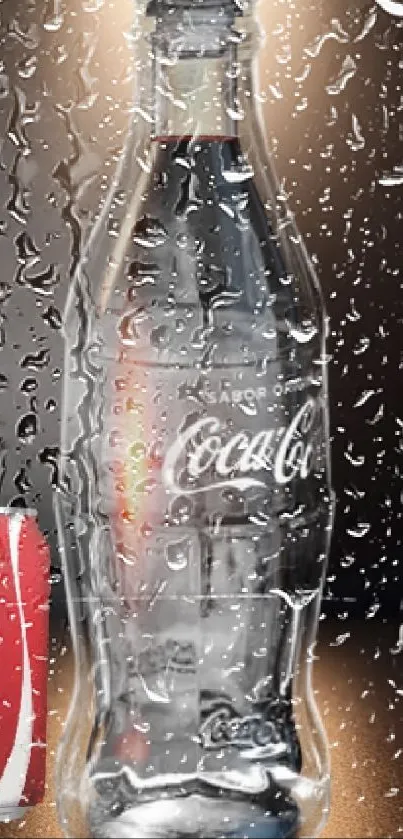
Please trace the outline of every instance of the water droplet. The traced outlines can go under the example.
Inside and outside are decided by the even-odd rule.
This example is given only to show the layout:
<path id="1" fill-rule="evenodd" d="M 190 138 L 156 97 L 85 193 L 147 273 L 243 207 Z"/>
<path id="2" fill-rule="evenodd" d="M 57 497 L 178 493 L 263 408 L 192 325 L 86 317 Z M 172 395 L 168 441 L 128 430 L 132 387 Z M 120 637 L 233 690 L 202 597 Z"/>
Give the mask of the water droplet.
<path id="1" fill-rule="evenodd" d="M 134 345 L 139 336 L 135 324 L 135 309 L 130 312 L 125 314 L 117 324 L 117 332 L 122 344 L 129 346 Z"/>
<path id="2" fill-rule="evenodd" d="M 366 18 L 359 33 L 354 40 L 355 43 L 362 41 L 371 30 L 375 24 L 377 20 L 377 10 L 373 7 Z"/>
<path id="3" fill-rule="evenodd" d="M 326 86 L 326 92 L 331 95 L 338 95 L 344 90 L 348 82 L 355 74 L 357 69 L 357 65 L 353 58 L 348 55 L 344 60 L 339 74 L 334 81 Z"/>
<path id="4" fill-rule="evenodd" d="M 9 284 L 5 282 L 0 282 L 0 302 L 1 304 L 7 301 L 10 297 L 12 293 L 12 286 Z"/>
<path id="5" fill-rule="evenodd" d="M 359 522 L 356 528 L 347 528 L 346 533 L 354 538 L 362 538 L 367 535 L 367 534 L 371 528 L 371 524 L 368 522 Z"/>
<path id="6" fill-rule="evenodd" d="M 148 538 L 152 536 L 153 530 L 152 525 L 148 522 L 146 521 L 141 525 L 140 530 L 141 534 L 144 538 Z"/>
<path id="7" fill-rule="evenodd" d="M 245 116 L 245 112 L 244 111 L 240 105 L 239 104 L 237 108 L 228 107 L 226 108 L 226 112 L 230 118 L 234 120 L 235 121 L 239 121 L 243 120 Z"/>
<path id="8" fill-rule="evenodd" d="M 123 437 L 120 431 L 116 429 L 112 429 L 109 434 L 108 440 L 110 448 L 120 448 L 124 442 Z"/>
<path id="9" fill-rule="evenodd" d="M 26 394 L 30 393 L 34 391 L 38 388 L 38 381 L 34 378 L 31 377 L 24 379 L 20 386 L 21 391 Z"/>
<path id="10" fill-rule="evenodd" d="M 340 563 L 341 567 L 346 568 L 348 568 L 352 566 L 356 560 L 355 556 L 349 555 L 343 558 Z"/>
<path id="11" fill-rule="evenodd" d="M 40 257 L 40 251 L 34 242 L 32 238 L 28 235 L 26 231 L 24 231 L 16 237 L 15 242 L 16 255 L 18 262 L 22 264 L 26 267 L 31 267 L 39 261 Z"/>
<path id="12" fill-rule="evenodd" d="M 18 421 L 16 431 L 18 437 L 23 443 L 28 444 L 33 442 L 38 432 L 38 422 L 36 414 L 32 413 L 29 413 L 25 415 Z"/>
<path id="13" fill-rule="evenodd" d="M 395 166 L 393 171 L 391 174 L 382 176 L 378 181 L 381 186 L 389 187 L 394 186 L 399 186 L 403 185 L 403 166 Z"/>
<path id="14" fill-rule="evenodd" d="M 234 209 L 223 201 L 220 201 L 219 204 L 220 209 L 231 219 L 235 218 L 235 213 Z"/>
<path id="15" fill-rule="evenodd" d="M 57 447 L 44 447 L 38 454 L 38 458 L 40 463 L 48 465 L 50 467 L 51 477 L 50 475 L 51 484 L 53 488 L 57 487 L 58 483 L 58 476 L 59 450 Z"/>
<path id="16" fill-rule="evenodd" d="M 185 496 L 179 496 L 172 502 L 170 510 L 172 519 L 176 524 L 184 524 L 189 521 L 191 515 L 192 507 L 190 499 Z"/>
<path id="17" fill-rule="evenodd" d="M 162 325 L 153 329 L 150 336 L 150 343 L 155 347 L 159 349 L 165 347 L 169 344 L 170 336 L 170 331 L 167 327 Z"/>
<path id="18" fill-rule="evenodd" d="M 255 401 L 251 401 L 249 402 L 241 402 L 237 403 L 237 407 L 247 416 L 257 416 L 258 410 L 257 405 Z"/>
<path id="19" fill-rule="evenodd" d="M 176 242 L 179 249 L 186 249 L 186 248 L 188 244 L 188 236 L 186 233 L 182 233 L 177 236 Z"/>
<path id="20" fill-rule="evenodd" d="M 353 466 L 357 467 L 361 467 L 365 462 L 365 457 L 364 455 L 360 455 L 356 457 L 355 457 L 348 451 L 344 452 L 345 457 Z"/>
<path id="21" fill-rule="evenodd" d="M 17 20 L 15 19 L 10 22 L 8 31 L 9 31 L 10 36 L 14 38 L 25 47 L 32 50 L 36 49 L 39 45 L 39 31 L 36 23 L 30 23 L 25 30 L 20 27 Z"/>
<path id="22" fill-rule="evenodd" d="M 27 79 L 32 78 L 36 71 L 38 64 L 38 59 L 36 55 L 32 55 L 21 60 L 18 65 L 18 73 L 22 79 Z"/>
<path id="23" fill-rule="evenodd" d="M 151 159 L 148 158 L 148 156 L 147 152 L 144 152 L 144 157 L 136 156 L 136 161 L 141 169 L 145 172 L 145 173 L 150 174 L 152 170 L 152 163 Z"/>
<path id="24" fill-rule="evenodd" d="M 127 275 L 128 279 L 133 281 L 133 285 L 129 290 L 129 300 L 135 300 L 136 289 L 148 285 L 155 285 L 156 280 L 160 272 L 160 268 L 152 263 L 145 263 L 136 260 L 131 263 L 127 271 Z"/>
<path id="25" fill-rule="evenodd" d="M 370 344 L 370 339 L 371 338 L 362 336 L 363 337 L 360 337 L 358 341 L 353 348 L 353 354 L 356 355 L 360 355 L 362 354 L 369 348 Z"/>
<path id="26" fill-rule="evenodd" d="M 272 84 L 268 84 L 268 88 L 276 100 L 281 100 L 283 97 L 283 93 L 280 88 L 280 87 L 278 83 L 276 85 Z"/>
<path id="27" fill-rule="evenodd" d="M 317 36 L 311 45 L 307 46 L 304 51 L 309 57 L 316 58 L 319 54 L 324 44 L 329 40 L 333 39 L 342 44 L 348 43 L 349 39 L 348 33 L 342 27 L 338 19 L 333 18 L 331 22 L 331 30 Z"/>
<path id="28" fill-rule="evenodd" d="M 107 231 L 110 237 L 117 238 L 119 237 L 120 229 L 120 220 L 115 218 L 111 216 L 108 218 L 107 227 Z"/>
<path id="29" fill-rule="evenodd" d="M 32 485 L 29 480 L 24 467 L 19 470 L 19 471 L 14 478 L 14 482 L 18 492 L 23 495 L 31 489 Z"/>
<path id="30" fill-rule="evenodd" d="M 399 628 L 399 630 L 397 642 L 395 647 L 391 649 L 391 653 L 395 655 L 400 654 L 403 650 L 403 624 L 401 624 Z"/>
<path id="31" fill-rule="evenodd" d="M 337 636 L 334 642 L 330 642 L 329 646 L 332 647 L 338 647 L 345 643 L 351 635 L 350 631 Z"/>
<path id="32" fill-rule="evenodd" d="M 175 329 L 178 334 L 181 334 L 186 328 L 186 323 L 183 319 L 179 318 L 175 321 Z"/>
<path id="33" fill-rule="evenodd" d="M 254 172 L 253 167 L 245 164 L 242 168 L 234 169 L 229 170 L 223 169 L 222 173 L 224 180 L 230 183 L 241 183 L 246 181 L 254 177 Z"/>
<path id="34" fill-rule="evenodd" d="M 310 342 L 318 333 L 317 325 L 313 323 L 311 317 L 308 317 L 297 324 L 287 321 L 287 323 L 290 335 L 297 343 L 304 344 Z"/>
<path id="35" fill-rule="evenodd" d="M 37 294 L 45 296 L 53 295 L 55 287 L 60 283 L 60 276 L 55 266 L 51 264 L 47 269 L 40 273 L 35 275 L 28 275 L 25 270 L 19 274 L 18 282 L 21 285 L 29 288 Z"/>
<path id="36" fill-rule="evenodd" d="M 374 603 L 369 608 L 366 613 L 366 618 L 368 619 L 372 619 L 380 609 L 380 604 L 378 603 Z"/>
<path id="37" fill-rule="evenodd" d="M 144 443 L 140 441 L 135 441 L 130 447 L 129 452 L 129 456 L 132 460 L 137 461 L 142 461 L 145 457 L 146 451 L 146 447 Z"/>
<path id="38" fill-rule="evenodd" d="M 158 221 L 158 219 L 147 216 L 143 216 L 136 224 L 132 234 L 134 242 L 146 248 L 154 248 L 163 245 L 166 241 L 168 237 L 168 233 L 164 226 Z"/>
<path id="39" fill-rule="evenodd" d="M 21 360 L 20 365 L 22 368 L 26 368 L 34 370 L 38 370 L 42 369 L 48 365 L 50 361 L 50 354 L 49 350 L 45 349 L 35 354 L 28 354 Z"/>
<path id="40" fill-rule="evenodd" d="M 0 73 L 0 98 L 4 98 L 8 95 L 10 90 L 9 79 L 7 75 L 3 73 Z"/>
<path id="41" fill-rule="evenodd" d="M 361 317 L 360 313 L 357 310 L 355 306 L 355 302 L 353 298 L 351 298 L 350 301 L 351 305 L 351 309 L 350 311 L 346 313 L 346 317 L 349 321 L 353 322 L 357 322 Z"/>
<path id="42" fill-rule="evenodd" d="M 345 139 L 347 143 L 353 151 L 359 151 L 365 147 L 365 139 L 362 133 L 361 127 L 357 117 L 354 113 L 352 116 L 352 125 L 353 137 L 349 136 Z"/>
<path id="43" fill-rule="evenodd" d="M 166 545 L 165 552 L 166 563 L 169 569 L 173 571 L 182 571 L 188 566 L 191 550 L 191 544 L 190 539 L 186 538 L 177 542 Z"/>
<path id="44" fill-rule="evenodd" d="M 311 63 L 307 63 L 300 74 L 295 76 L 295 82 L 299 84 L 300 84 L 306 80 L 310 74 L 312 68 L 312 64 Z"/>
<path id="45" fill-rule="evenodd" d="M 356 402 L 354 403 L 353 408 L 361 407 L 363 405 L 377 392 L 374 390 L 365 390 Z"/>
<path id="46" fill-rule="evenodd" d="M 383 418 L 384 414 L 384 403 L 382 403 L 379 407 L 374 416 L 370 419 L 366 419 L 366 423 L 369 425 L 375 425 Z"/>
<path id="47" fill-rule="evenodd" d="M 100 11 L 102 8 L 105 0 L 83 0 L 82 5 L 84 11 L 88 13 L 92 13 Z"/>
<path id="48" fill-rule="evenodd" d="M 47 8 L 43 26 L 46 31 L 53 32 L 59 31 L 63 23 L 64 18 L 62 13 L 61 6 L 61 0 L 49 0 L 47 5 L 51 7 L 48 10 Z"/>
<path id="49" fill-rule="evenodd" d="M 51 329 L 57 330 L 61 329 L 62 325 L 62 319 L 61 314 L 57 308 L 53 305 L 50 305 L 42 315 L 44 321 L 48 324 Z"/>

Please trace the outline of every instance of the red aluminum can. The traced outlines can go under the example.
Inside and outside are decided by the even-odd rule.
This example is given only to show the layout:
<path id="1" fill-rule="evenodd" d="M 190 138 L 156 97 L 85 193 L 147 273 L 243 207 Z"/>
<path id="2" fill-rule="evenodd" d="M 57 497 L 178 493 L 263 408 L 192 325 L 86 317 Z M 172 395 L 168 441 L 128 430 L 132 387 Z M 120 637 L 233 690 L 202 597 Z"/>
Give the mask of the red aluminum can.
<path id="1" fill-rule="evenodd" d="M 15 508 L 0 508 L 0 808 L 0 820 L 18 818 L 24 815 L 25 808 L 38 803 L 43 799 L 45 787 L 49 604 L 49 580 L 50 558 L 48 547 L 37 525 L 34 511 Z"/>

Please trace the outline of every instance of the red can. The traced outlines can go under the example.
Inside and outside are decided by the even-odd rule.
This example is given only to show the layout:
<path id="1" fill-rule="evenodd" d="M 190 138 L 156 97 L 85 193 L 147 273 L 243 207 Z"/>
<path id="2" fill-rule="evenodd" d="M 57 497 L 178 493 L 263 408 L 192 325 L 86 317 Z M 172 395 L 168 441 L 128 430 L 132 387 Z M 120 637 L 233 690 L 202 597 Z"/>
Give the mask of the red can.
<path id="1" fill-rule="evenodd" d="M 35 512 L 16 508 L 0 508 L 0 807 L 0 820 L 22 817 L 26 807 L 39 803 L 45 794 L 48 649 L 49 605 L 49 580 L 50 558 L 48 547 L 37 525 Z"/>

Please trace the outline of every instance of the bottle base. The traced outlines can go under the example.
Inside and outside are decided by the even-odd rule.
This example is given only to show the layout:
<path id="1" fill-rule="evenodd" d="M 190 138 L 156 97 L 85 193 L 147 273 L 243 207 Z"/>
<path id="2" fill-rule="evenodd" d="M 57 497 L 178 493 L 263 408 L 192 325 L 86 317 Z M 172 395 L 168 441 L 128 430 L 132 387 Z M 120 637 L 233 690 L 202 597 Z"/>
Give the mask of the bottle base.
<path id="1" fill-rule="evenodd" d="M 260 803 L 244 800 L 229 799 L 225 796 L 213 798 L 195 794 L 182 797 L 156 799 L 119 810 L 117 806 L 106 813 L 101 805 L 91 807 L 90 820 L 90 836 L 94 839 L 165 839 L 203 839 L 207 836 L 211 839 L 290 839 L 296 835 L 299 822 L 299 810 L 294 801 L 284 792 L 278 789 L 274 799 L 272 809 L 266 801 L 267 810 Z"/>

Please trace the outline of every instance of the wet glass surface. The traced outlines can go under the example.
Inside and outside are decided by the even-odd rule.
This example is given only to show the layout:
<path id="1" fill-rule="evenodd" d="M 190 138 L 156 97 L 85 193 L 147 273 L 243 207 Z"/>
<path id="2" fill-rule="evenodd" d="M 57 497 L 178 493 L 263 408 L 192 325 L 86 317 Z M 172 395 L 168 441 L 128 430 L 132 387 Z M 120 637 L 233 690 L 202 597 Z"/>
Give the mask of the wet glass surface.
<path id="1" fill-rule="evenodd" d="M 335 783 L 341 797 L 363 815 L 363 823 L 327 826 L 325 836 L 358 835 L 364 823 L 367 836 L 383 836 L 375 819 L 386 807 L 388 835 L 397 836 L 403 828 L 398 806 L 402 751 L 399 728 L 402 681 L 401 576 L 401 472 L 403 421 L 400 391 L 402 301 L 401 286 L 401 209 L 403 182 L 401 99 L 401 49 L 403 41 L 403 8 L 401 3 L 322 2 L 313 4 L 261 3 L 260 18 L 268 36 L 259 91 L 283 193 L 294 212 L 320 278 L 330 319 L 329 354 L 333 480 L 337 498 L 337 512 L 323 613 L 321 659 L 324 711 L 336 769 Z M 48 532 L 53 552 L 54 618 L 64 613 L 51 493 L 57 481 L 62 359 L 61 319 L 66 295 L 85 240 L 110 185 L 130 118 L 133 79 L 130 67 L 130 1 L 82 0 L 38 2 L 9 0 L 0 5 L 2 47 L 0 65 L 0 239 L 2 274 L 0 281 L 0 501 L 38 507 L 41 527 Z M 58 683 L 52 675 L 51 719 L 60 715 L 57 693 L 67 688 L 60 670 L 64 658 L 56 641 L 51 669 L 59 670 Z M 376 765 L 381 751 L 384 775 Z M 53 835 L 49 824 L 39 835 Z"/>

